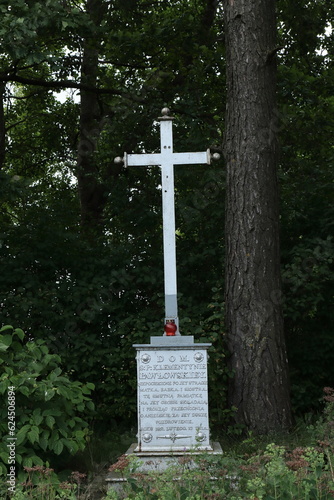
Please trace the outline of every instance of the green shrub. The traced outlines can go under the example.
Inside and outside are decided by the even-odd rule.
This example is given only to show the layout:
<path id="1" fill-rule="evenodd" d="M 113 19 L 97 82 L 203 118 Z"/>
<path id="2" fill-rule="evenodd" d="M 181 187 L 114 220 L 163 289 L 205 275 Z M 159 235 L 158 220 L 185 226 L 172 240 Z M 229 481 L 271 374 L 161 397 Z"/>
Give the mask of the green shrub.
<path id="1" fill-rule="evenodd" d="M 172 467 L 163 473 L 133 474 L 125 475 L 128 479 L 125 496 L 117 496 L 115 492 L 109 493 L 107 497 L 114 500 L 121 498 L 139 500 L 149 498 L 153 500 L 195 500 L 203 498 L 229 500 L 300 500 L 330 500 L 334 498 L 334 484 L 333 479 L 325 461 L 323 453 L 315 448 L 296 449 L 289 452 L 285 447 L 271 444 L 264 451 L 249 457 L 233 457 L 229 455 L 218 457 L 193 457 L 197 463 L 197 467 L 188 468 L 181 465 Z"/>
<path id="2" fill-rule="evenodd" d="M 51 354 L 42 340 L 26 340 L 24 332 L 20 329 L 14 329 L 10 326 L 4 326 L 0 331 L 0 392 L 2 400 L 8 402 L 0 406 L 0 474 L 7 474 L 9 459 L 8 443 L 15 443 L 15 463 L 19 465 L 21 474 L 27 468 L 34 466 L 43 466 L 47 461 L 51 462 L 53 456 L 66 452 L 73 454 L 84 449 L 89 435 L 88 423 L 82 418 L 94 410 L 94 406 L 89 396 L 94 387 L 91 383 L 82 384 L 78 381 L 71 381 L 67 374 L 62 372 L 60 367 L 61 361 L 59 355 Z M 15 436 L 16 440 L 10 439 L 10 436 Z"/>
<path id="3" fill-rule="evenodd" d="M 124 488 L 124 496 L 119 496 L 113 491 L 108 492 L 107 499 L 116 500 L 120 498 L 139 500 L 148 498 L 152 500 L 196 500 L 202 498 L 228 500 L 330 500 L 334 498 L 334 478 L 328 446 L 331 445 L 326 441 L 324 450 L 322 446 L 298 447 L 291 449 L 287 446 L 270 443 L 263 450 L 250 454 L 234 455 L 233 451 L 227 451 L 219 456 L 212 456 L 205 454 L 199 456 L 193 455 L 180 457 L 178 463 L 169 467 L 164 473 L 154 472 L 142 474 L 138 468 L 138 462 L 134 465 L 129 457 L 121 457 L 118 462 L 111 467 L 110 471 L 118 471 L 128 480 Z M 334 398 L 334 390 L 330 396 Z M 328 404 L 333 406 L 333 400 Z M 329 443 L 334 443 L 332 438 Z"/>

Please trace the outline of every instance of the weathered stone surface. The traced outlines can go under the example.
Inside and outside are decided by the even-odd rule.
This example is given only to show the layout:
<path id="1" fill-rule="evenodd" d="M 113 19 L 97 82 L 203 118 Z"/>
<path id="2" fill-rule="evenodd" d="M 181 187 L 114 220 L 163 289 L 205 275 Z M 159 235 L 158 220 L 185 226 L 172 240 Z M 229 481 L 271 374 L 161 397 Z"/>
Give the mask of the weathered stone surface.
<path id="1" fill-rule="evenodd" d="M 133 345 L 137 350 L 138 388 L 138 445 L 135 451 L 186 451 L 194 449 L 211 451 L 208 408 L 207 359 L 207 350 L 210 344 L 193 344 L 193 337 L 151 337 L 151 344 Z"/>

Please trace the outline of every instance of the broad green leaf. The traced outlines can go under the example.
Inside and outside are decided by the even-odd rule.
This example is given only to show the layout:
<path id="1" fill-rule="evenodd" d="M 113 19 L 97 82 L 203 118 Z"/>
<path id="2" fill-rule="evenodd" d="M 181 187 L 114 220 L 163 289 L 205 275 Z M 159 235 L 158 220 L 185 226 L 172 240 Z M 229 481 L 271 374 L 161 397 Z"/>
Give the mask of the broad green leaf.
<path id="1" fill-rule="evenodd" d="M 26 396 L 28 396 L 30 392 L 29 388 L 25 386 L 20 386 L 18 389 L 18 391 L 25 395 Z"/>
<path id="2" fill-rule="evenodd" d="M 13 335 L 17 335 L 22 342 L 25 336 L 24 331 L 22 329 L 18 328 L 16 328 L 13 333 Z"/>
<path id="3" fill-rule="evenodd" d="M 81 430 L 77 430 L 76 432 L 75 430 L 75 434 L 74 432 L 76 438 L 80 440 L 85 438 L 86 434 L 85 432 Z"/>
<path id="4" fill-rule="evenodd" d="M 36 455 L 34 455 L 31 457 L 34 464 L 34 465 L 38 465 L 43 466 L 44 464 L 43 460 L 39 457 Z"/>
<path id="5" fill-rule="evenodd" d="M 55 394 L 55 390 L 54 389 L 50 389 L 46 391 L 45 392 L 45 401 L 50 401 L 48 400 L 52 399 Z"/>
<path id="6" fill-rule="evenodd" d="M 32 426 L 30 431 L 27 433 L 29 441 L 33 444 L 39 440 L 39 428 L 36 426 Z"/>
<path id="7" fill-rule="evenodd" d="M 40 442 L 46 443 L 47 447 L 49 446 L 49 442 L 50 432 L 48 429 L 44 429 L 46 430 L 43 430 L 40 438 Z"/>
<path id="8" fill-rule="evenodd" d="M 11 330 L 13 330 L 13 327 L 10 325 L 6 325 L 4 326 L 0 329 L 0 333 L 4 331 Z"/>
<path id="9" fill-rule="evenodd" d="M 12 342 L 12 336 L 10 335 L 0 335 L 0 351 L 5 351 L 8 349 Z"/>
<path id="10" fill-rule="evenodd" d="M 43 451 L 47 451 L 46 450 L 48 446 L 48 442 L 47 439 L 43 436 L 39 438 L 39 444 L 43 450 Z"/>
<path id="11" fill-rule="evenodd" d="M 64 387 L 61 386 L 57 388 L 57 391 L 59 394 L 67 399 L 71 400 L 72 398 L 72 392 L 68 389 Z"/>
<path id="12" fill-rule="evenodd" d="M 33 420 L 35 425 L 38 426 L 40 425 L 43 420 L 43 416 L 41 415 L 41 411 L 38 407 L 38 409 L 35 409 L 33 413 Z"/>
<path id="13" fill-rule="evenodd" d="M 93 402 L 91 401 L 87 401 L 86 405 L 87 409 L 92 410 L 92 412 L 95 408 L 95 406 Z"/>
<path id="14" fill-rule="evenodd" d="M 8 381 L 4 380 L 0 382 L 0 394 L 4 394 L 7 390 L 8 385 Z"/>
<path id="15" fill-rule="evenodd" d="M 30 424 L 26 424 L 18 430 L 16 437 L 17 437 L 16 444 L 17 446 L 21 444 L 26 438 L 28 432 L 31 428 L 31 426 Z"/>
<path id="16" fill-rule="evenodd" d="M 83 386 L 82 389 L 82 393 L 88 395 L 92 392 L 91 391 L 87 386 Z"/>
<path id="17" fill-rule="evenodd" d="M 53 430 L 50 437 L 49 442 L 50 446 L 53 448 L 54 443 L 59 440 L 59 434 L 57 430 Z"/>
<path id="18" fill-rule="evenodd" d="M 54 443 L 53 448 L 54 452 L 58 455 L 63 451 L 63 447 L 64 447 L 62 440 L 59 440 Z"/>
<path id="19" fill-rule="evenodd" d="M 51 408 L 43 411 L 42 415 L 45 416 L 51 415 L 54 416 L 61 416 L 62 414 L 62 412 L 61 411 L 56 409 Z"/>
<path id="20" fill-rule="evenodd" d="M 8 462 L 8 452 L 1 452 L 0 454 L 0 458 L 1 458 L 3 462 L 7 464 Z"/>
<path id="21" fill-rule="evenodd" d="M 53 382 L 55 381 L 60 374 L 62 370 L 58 367 L 50 373 L 48 377 L 49 380 Z"/>
<path id="22" fill-rule="evenodd" d="M 69 437 L 69 429 L 66 427 L 59 427 L 59 430 L 63 437 Z"/>
<path id="23" fill-rule="evenodd" d="M 48 415 L 45 420 L 46 423 L 50 429 L 53 429 L 53 427 L 55 423 L 55 418 L 53 416 L 49 415 Z"/>
<path id="24" fill-rule="evenodd" d="M 32 467 L 33 463 L 32 458 L 30 457 L 23 457 L 22 464 L 25 467 Z"/>

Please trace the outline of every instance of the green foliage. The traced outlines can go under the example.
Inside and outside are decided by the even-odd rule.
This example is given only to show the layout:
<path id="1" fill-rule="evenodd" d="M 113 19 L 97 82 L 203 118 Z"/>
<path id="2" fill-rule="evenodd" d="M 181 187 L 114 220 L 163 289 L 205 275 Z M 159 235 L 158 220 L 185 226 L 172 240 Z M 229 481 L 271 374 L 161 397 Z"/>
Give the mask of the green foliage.
<path id="1" fill-rule="evenodd" d="M 129 499 L 142 500 L 149 498 L 153 500 L 199 500 L 205 498 L 220 498 L 228 500 L 256 499 L 269 500 L 329 500 L 333 498 L 334 486 L 334 471 L 333 467 L 334 451 L 333 431 L 334 407 L 334 390 L 328 387 L 324 389 L 325 406 L 322 417 L 314 424 L 303 429 L 299 428 L 295 435 L 269 436 L 260 438 L 249 434 L 248 438 L 237 444 L 223 444 L 223 455 L 198 454 L 190 453 L 178 458 L 163 472 L 142 473 L 140 469 L 141 461 L 136 457 L 123 455 L 109 468 L 109 472 L 124 479 L 122 493 L 117 493 L 111 487 L 103 498 L 107 500 Z M 17 484 L 15 500 L 29 498 L 33 500 L 49 500 L 65 498 L 69 500 L 82 500 L 93 496 L 93 485 L 88 483 L 85 474 L 74 471 L 66 481 L 61 481 L 48 466 L 27 467 L 28 476 L 23 484 Z M 108 444 L 112 448 L 117 438 L 111 435 L 105 438 L 113 440 Z M 5 498 L 5 490 L 3 484 L 0 493 Z"/>
<path id="2" fill-rule="evenodd" d="M 319 314 L 322 308 L 322 304 L 326 299 L 330 291 L 329 283 L 333 282 L 334 274 L 333 259 L 334 249 L 333 238 L 329 236 L 324 240 L 320 238 L 308 239 L 305 242 L 302 237 L 300 243 L 292 248 L 290 252 L 289 261 L 286 265 L 283 271 L 283 279 L 287 289 L 287 297 L 285 311 L 288 318 L 296 321 L 302 321 L 304 317 L 309 321 Z"/>
<path id="3" fill-rule="evenodd" d="M 136 412 L 136 370 L 132 343 L 148 343 L 150 335 L 162 334 L 163 294 L 160 173 L 158 168 L 117 170 L 112 158 L 126 152 L 155 151 L 160 147 L 157 125 L 152 125 L 166 102 L 174 115 L 175 151 L 199 151 L 211 146 L 221 151 L 224 128 L 225 98 L 225 55 L 222 7 L 218 1 L 217 11 L 210 10 L 214 2 L 177 1 L 148 3 L 131 1 L 93 2 L 101 16 L 101 24 L 92 22 L 83 2 L 63 1 L 14 0 L 1 2 L 1 43 L 0 72 L 5 82 L 13 80 L 5 89 L 6 160 L 0 174 L 0 250 L 2 284 L 0 294 L 2 324 L 21 324 L 29 340 L 43 339 L 50 351 L 61 355 L 60 367 L 71 379 L 95 384 L 94 398 L 99 422 L 134 424 Z M 334 190 L 333 175 L 333 34 L 325 29 L 333 20 L 333 3 L 327 0 L 289 2 L 278 0 L 279 63 L 277 124 L 282 150 L 280 170 L 282 247 L 286 331 L 288 340 L 294 408 L 298 414 L 317 406 L 322 386 L 334 384 L 333 364 L 333 275 L 332 258 Z M 181 332 L 212 343 L 209 364 L 210 408 L 213 428 L 217 429 L 227 421 L 226 396 L 229 375 L 226 371 L 224 337 L 224 171 L 223 161 L 212 166 L 175 167 L 178 279 Z M 66 79 L 80 85 L 81 55 L 86 44 L 99 39 L 98 95 L 92 176 L 104 194 L 105 207 L 100 228 L 93 228 L 94 236 L 88 240 L 80 227 L 80 208 L 76 179 L 80 105 L 69 98 L 60 103 L 54 96 L 61 90 L 47 85 Z M 23 78 L 40 81 L 41 85 L 22 84 Z"/>
<path id="4" fill-rule="evenodd" d="M 10 498 L 12 500 L 23 500 L 27 499 L 36 500 L 58 500 L 62 499 L 71 500 L 79 500 L 85 497 L 85 482 L 86 475 L 77 471 L 72 472 L 67 481 L 60 481 L 59 477 L 55 474 L 54 470 L 46 466 L 39 466 L 25 467 L 27 473 L 25 481 L 15 486 L 15 493 L 8 494 L 7 485 L 0 485 L 0 492 L 4 499 Z"/>
<path id="5" fill-rule="evenodd" d="M 279 174 L 281 189 L 281 245 L 285 324 L 292 389 L 292 401 L 295 413 L 299 414 L 319 408 L 322 387 L 334 384 L 332 345 L 334 319 L 333 314 L 333 208 L 334 204 L 333 161 L 333 71 L 332 64 L 333 32 L 327 28 L 333 19 L 333 4 L 327 1 L 307 2 L 299 1 L 292 6 L 284 0 L 278 1 L 280 43 L 284 47 L 279 56 L 279 108 L 277 124 L 281 143 L 281 162 Z"/>
<path id="6" fill-rule="evenodd" d="M 4 287 L 0 290 L 4 321 L 13 323 L 22 316 L 22 326 L 30 338 L 43 338 L 52 352 L 60 353 L 62 363 L 72 378 L 95 383 L 94 399 L 99 411 L 97 418 L 106 422 L 128 420 L 133 425 L 136 413 L 136 367 L 132 344 L 149 342 L 150 335 L 162 334 L 163 292 L 161 215 L 161 192 L 155 188 L 159 181 L 159 172 L 148 172 L 144 169 L 120 178 L 107 209 L 111 211 L 110 222 L 106 222 L 107 236 L 89 243 L 83 239 L 78 224 L 78 209 L 75 186 L 68 185 L 69 180 L 65 173 L 60 177 L 60 169 L 46 166 L 41 179 L 39 170 L 32 173 L 36 179 L 29 182 L 23 177 L 15 183 L 9 175 L 7 185 L 17 185 L 16 201 L 9 204 L 4 190 L 4 206 L 7 210 L 6 229 L 0 251 L 0 257 L 8 263 L 2 277 Z M 219 312 L 222 299 L 211 289 L 222 266 L 222 254 L 214 242 L 219 236 L 213 227 L 207 227 L 214 206 L 223 212 L 223 204 L 219 197 L 223 186 L 223 176 L 211 168 L 201 177 L 195 192 L 188 187 L 194 180 L 188 168 L 176 181 L 186 189 L 186 194 L 178 211 L 180 229 L 178 241 L 181 324 L 182 333 L 194 334 L 196 339 L 209 338 L 219 350 L 216 356 L 213 350 L 210 358 L 212 379 L 211 386 L 216 388 L 217 397 L 215 423 L 223 416 L 224 397 L 215 382 L 224 371 L 222 339 L 222 318 Z M 196 274 L 202 282 L 199 289 L 193 287 L 193 278 Z M 219 374 L 214 371 L 215 359 L 219 360 Z M 203 293 L 208 298 L 203 302 Z M 211 306 L 211 296 L 215 310 Z"/>
<path id="7" fill-rule="evenodd" d="M 321 396 L 321 388 L 334 380 L 333 338 L 331 325 L 334 319 L 332 306 L 334 298 L 332 286 L 334 276 L 333 257 L 334 250 L 332 237 L 328 235 L 326 239 L 318 238 L 308 239 L 300 238 L 300 242 L 291 249 L 286 264 L 283 269 L 285 300 L 284 306 L 288 348 L 291 362 L 291 375 L 293 394 L 293 404 L 296 413 L 300 414 L 312 408 L 319 408 L 319 403 Z"/>
<path id="8" fill-rule="evenodd" d="M 150 498 L 154 500 L 170 500 L 174 499 L 195 500 L 205 498 L 221 498 L 233 500 L 251 499 L 272 500 L 291 500 L 304 498 L 310 500 L 329 500 L 333 496 L 334 480 L 332 472 L 326 463 L 324 454 L 315 447 L 289 449 L 272 443 L 267 445 L 265 449 L 251 455 L 237 456 L 227 452 L 220 456 L 211 457 L 205 454 L 198 456 L 181 457 L 178 464 L 172 465 L 163 473 L 155 472 L 145 474 L 133 471 L 133 464 L 120 459 L 119 466 L 123 476 L 128 479 L 126 487 L 126 500 Z M 120 497 L 114 492 L 110 492 L 106 497 L 115 500 Z"/>
<path id="9" fill-rule="evenodd" d="M 9 432 L 16 437 L 15 446 L 15 459 L 23 472 L 23 467 L 42 466 L 47 458 L 49 460 L 56 455 L 60 455 L 64 451 L 73 454 L 85 448 L 89 434 L 88 423 L 83 419 L 93 412 L 94 406 L 90 398 L 91 391 L 95 388 L 92 383 L 83 384 L 77 381 L 71 381 L 66 373 L 60 368 L 61 360 L 58 355 L 50 353 L 43 340 L 25 340 L 25 335 L 21 329 L 14 329 L 10 326 L 4 326 L 0 331 L 0 362 L 1 366 L 0 393 L 4 401 L 8 401 L 8 405 L 3 405 L 1 409 L 1 417 L 0 432 L 1 438 L 0 453 L 1 461 L 0 465 L 2 474 L 6 474 L 8 459 L 7 437 Z"/>
<path id="10" fill-rule="evenodd" d="M 27 71 L 46 61 L 53 66 L 62 62 L 61 51 L 64 43 L 73 43 L 73 30 L 80 31 L 88 26 L 88 21 L 82 10 L 75 5 L 67 4 L 57 1 L 47 0 L 42 2 L 34 0 L 27 2 L 23 0 L 8 1 L 3 0 L 0 7 L 1 19 L 0 39 L 3 51 L 0 61 L 3 70 L 8 69 L 12 72 L 11 61 L 12 59 Z"/>
<path id="11" fill-rule="evenodd" d="M 333 478 L 334 476 L 334 408 L 334 389 L 330 387 L 325 387 L 323 397 L 325 404 L 322 416 L 317 423 L 315 427 L 316 436 L 318 439 L 318 444 L 322 449 Z"/>
<path id="12" fill-rule="evenodd" d="M 272 500 L 331 500 L 334 492 L 334 472 L 333 465 L 334 451 L 333 430 L 334 408 L 334 389 L 325 388 L 325 408 L 322 416 L 313 426 L 309 426 L 305 435 L 305 430 L 291 441 L 291 436 L 277 436 L 278 444 L 270 440 L 275 436 L 269 436 L 261 440 L 251 435 L 236 447 L 225 443 L 223 455 L 191 454 L 182 456 L 164 472 L 141 473 L 139 460 L 130 456 L 123 456 L 108 469 L 114 474 L 118 473 L 127 480 L 123 497 L 137 500 L 147 498 L 155 500 L 218 498 L 233 500 L 251 499 Z M 106 499 L 117 500 L 120 496 L 113 490 L 108 492 Z M 304 435 L 305 443 L 300 442 Z"/>

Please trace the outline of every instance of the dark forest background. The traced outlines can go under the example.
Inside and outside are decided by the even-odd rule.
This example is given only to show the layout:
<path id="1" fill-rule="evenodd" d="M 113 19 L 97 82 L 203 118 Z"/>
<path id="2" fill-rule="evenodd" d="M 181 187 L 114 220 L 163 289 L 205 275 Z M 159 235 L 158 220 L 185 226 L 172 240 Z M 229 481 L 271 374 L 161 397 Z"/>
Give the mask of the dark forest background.
<path id="1" fill-rule="evenodd" d="M 124 168 L 114 163 L 114 157 L 127 153 L 159 150 L 159 128 L 156 120 L 165 104 L 171 108 L 174 119 L 174 151 L 222 151 L 226 97 L 224 31 L 223 15 L 219 2 L 106 0 L 30 1 L 1 1 L 0 112 L 0 290 L 1 324 L 22 328 L 26 335 L 22 343 L 43 340 L 49 353 L 60 356 L 59 365 L 69 379 L 94 384 L 92 422 L 104 429 L 136 426 L 136 373 L 134 343 L 148 343 L 150 335 L 162 335 L 164 310 L 160 173 L 158 168 Z M 283 300 L 290 372 L 293 411 L 296 417 L 319 410 L 323 386 L 334 386 L 334 168 L 334 74 L 333 5 L 331 1 L 277 1 L 278 34 L 278 104 L 274 126 L 280 137 L 280 209 L 283 297 L 272 297 L 272 301 Z M 175 169 L 180 332 L 210 343 L 210 413 L 213 430 L 226 427 L 231 411 L 225 407 L 228 373 L 224 333 L 224 201 L 225 172 L 223 159 L 209 166 L 183 166 Z"/>

